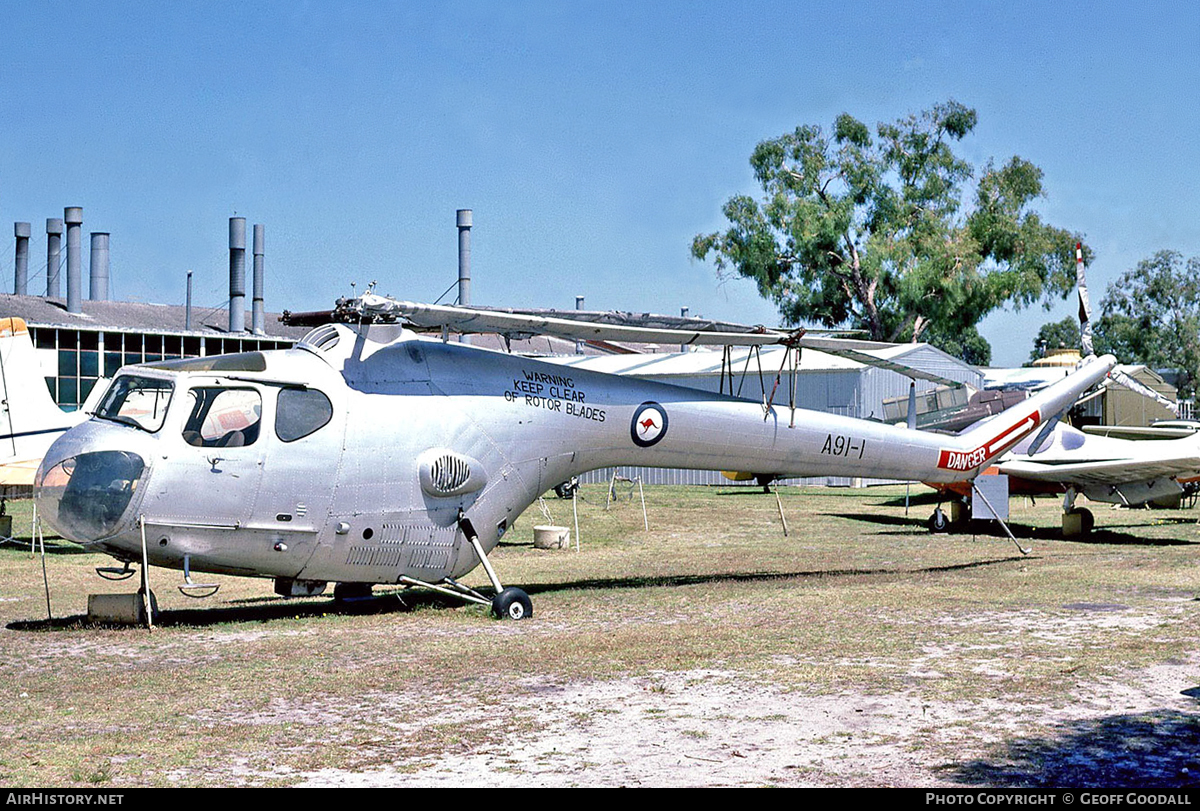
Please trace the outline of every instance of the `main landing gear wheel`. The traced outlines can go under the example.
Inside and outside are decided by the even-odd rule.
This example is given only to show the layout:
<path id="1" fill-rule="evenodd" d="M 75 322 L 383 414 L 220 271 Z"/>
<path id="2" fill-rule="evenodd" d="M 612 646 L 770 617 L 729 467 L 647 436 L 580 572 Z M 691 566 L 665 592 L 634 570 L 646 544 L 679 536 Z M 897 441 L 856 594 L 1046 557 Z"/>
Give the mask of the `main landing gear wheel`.
<path id="1" fill-rule="evenodd" d="M 1094 517 L 1091 511 L 1086 508 L 1074 508 L 1069 511 L 1070 514 L 1079 516 L 1080 522 L 1080 534 L 1085 536 L 1091 533 L 1094 527 Z"/>
<path id="2" fill-rule="evenodd" d="M 927 527 L 931 533 L 939 534 L 949 532 L 951 523 L 949 518 L 939 505 L 927 521 Z"/>
<path id="3" fill-rule="evenodd" d="M 515 587 L 507 587 L 496 594 L 492 601 L 492 612 L 499 619 L 505 619 L 518 620 L 531 618 L 533 614 L 532 604 L 530 599 L 524 591 Z"/>
<path id="4" fill-rule="evenodd" d="M 372 598 L 372 592 L 373 584 L 367 583 L 339 582 L 334 585 L 334 599 L 336 603 L 348 603 L 366 600 Z"/>
<path id="5" fill-rule="evenodd" d="M 523 590 L 513 587 L 504 588 L 490 563 L 479 540 L 478 534 L 465 514 L 459 510 L 458 524 L 465 538 L 471 545 L 492 584 L 495 594 L 491 602 L 491 608 L 494 616 L 500 619 L 522 620 L 532 617 L 532 602 Z M 486 604 L 486 599 L 446 578 L 448 582 L 472 601 Z"/>

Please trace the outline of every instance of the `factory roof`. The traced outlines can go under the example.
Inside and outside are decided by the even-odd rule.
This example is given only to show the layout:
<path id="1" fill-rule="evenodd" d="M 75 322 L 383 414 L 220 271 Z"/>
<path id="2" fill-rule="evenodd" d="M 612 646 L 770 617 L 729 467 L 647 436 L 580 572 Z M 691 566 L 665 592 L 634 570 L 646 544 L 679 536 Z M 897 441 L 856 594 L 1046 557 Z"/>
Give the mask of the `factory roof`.
<path id="1" fill-rule="evenodd" d="M 0 294 L 0 317 L 21 317 L 32 327 L 48 327 L 202 335 L 229 335 L 227 309 L 192 308 L 192 330 L 186 330 L 187 315 L 185 306 L 127 302 L 84 300 L 81 304 L 82 313 L 69 313 L 64 299 L 24 295 Z M 266 313 L 264 327 L 267 338 L 297 341 L 310 330 L 306 327 L 291 327 L 280 323 L 278 314 Z M 251 325 L 251 313 L 246 311 L 247 338 Z"/>

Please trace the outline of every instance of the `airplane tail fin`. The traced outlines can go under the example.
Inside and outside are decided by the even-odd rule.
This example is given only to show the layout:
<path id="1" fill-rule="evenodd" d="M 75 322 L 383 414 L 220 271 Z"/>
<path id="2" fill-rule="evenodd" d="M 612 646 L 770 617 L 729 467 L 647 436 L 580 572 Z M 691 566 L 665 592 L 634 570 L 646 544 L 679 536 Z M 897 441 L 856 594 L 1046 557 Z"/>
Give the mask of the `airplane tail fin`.
<path id="1" fill-rule="evenodd" d="M 78 418 L 61 410 L 51 396 L 36 358 L 35 350 L 25 322 L 19 318 L 0 318 L 0 459 L 32 455 L 45 444 L 48 435 L 64 430 L 80 420 L 82 413 Z"/>
<path id="2" fill-rule="evenodd" d="M 953 446 L 944 448 L 940 451 L 938 467 L 948 471 L 963 472 L 980 469 L 1030 434 L 1045 422 L 1064 412 L 1074 404 L 1082 394 L 1106 377 L 1116 364 L 1114 356 L 1106 355 L 1100 358 L 1090 358 L 1070 375 L 1044 389 L 1036 395 L 1000 413 L 975 424 L 957 436 Z"/>

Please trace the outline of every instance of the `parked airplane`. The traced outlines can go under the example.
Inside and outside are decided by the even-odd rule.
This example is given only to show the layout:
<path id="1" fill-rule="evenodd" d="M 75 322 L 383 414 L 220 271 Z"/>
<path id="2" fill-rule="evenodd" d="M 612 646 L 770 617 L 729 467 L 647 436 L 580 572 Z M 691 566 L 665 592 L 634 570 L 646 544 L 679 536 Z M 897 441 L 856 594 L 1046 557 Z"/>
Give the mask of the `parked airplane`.
<path id="1" fill-rule="evenodd" d="M 1093 501 L 1132 506 L 1179 496 L 1185 492 L 1185 483 L 1200 476 L 1200 435 L 1183 426 L 1171 439 L 1120 439 L 1116 434 L 1133 435 L 1128 431 L 1109 429 L 1113 436 L 1086 433 L 1056 420 L 1015 446 L 984 473 L 1008 475 L 1011 494 L 1064 494 L 1063 534 L 1088 534 L 1095 525 L 1092 511 L 1075 505 L 1079 493 Z M 1081 245 L 1076 246 L 1077 285 L 1083 355 L 1093 352 L 1090 312 Z M 1163 404 L 1168 410 L 1177 411 L 1177 405 L 1115 368 L 1106 384 L 1126 386 Z M 974 496 L 970 483 L 933 484 L 939 491 L 956 493 L 964 503 Z M 934 532 L 950 531 L 952 522 L 938 506 L 927 525 Z M 1156 432 L 1138 428 L 1139 435 L 1166 435 L 1166 427 Z"/>
<path id="2" fill-rule="evenodd" d="M 799 475 L 845 475 L 948 482 L 967 479 L 1105 377 L 1114 364 L 1112 357 L 1094 359 L 1065 380 L 959 436 L 942 435 L 562 366 L 419 336 L 398 324 L 366 323 L 381 318 L 420 320 L 427 306 L 373 300 L 341 302 L 341 323 L 318 327 L 292 349 L 155 363 L 120 370 L 92 418 L 54 442 L 37 473 L 39 514 L 64 537 L 141 567 L 143 595 L 150 564 L 181 569 L 189 586 L 192 571 L 271 577 L 279 594 L 316 594 L 335 581 L 335 595 L 362 594 L 378 583 L 430 588 L 490 607 L 498 617 L 530 617 L 533 606 L 523 590 L 503 586 L 486 556 L 540 494 L 588 470 L 623 465 L 726 469 L 765 469 Z M 786 344 L 802 337 L 764 330 L 751 333 L 645 333 L 640 341 Z M 536 332 L 530 316 L 470 310 L 477 331 Z M 482 564 L 496 594 L 490 600 L 458 579 Z M 582 339 L 598 326 L 565 325 Z"/>
<path id="3" fill-rule="evenodd" d="M 86 408 L 71 412 L 63 412 L 52 399 L 37 361 L 34 347 L 25 322 L 19 318 L 0 318 L 0 443 L 0 486 L 31 486 L 41 459 L 54 440 L 86 418 Z M 99 385 L 95 394 L 101 393 Z"/>

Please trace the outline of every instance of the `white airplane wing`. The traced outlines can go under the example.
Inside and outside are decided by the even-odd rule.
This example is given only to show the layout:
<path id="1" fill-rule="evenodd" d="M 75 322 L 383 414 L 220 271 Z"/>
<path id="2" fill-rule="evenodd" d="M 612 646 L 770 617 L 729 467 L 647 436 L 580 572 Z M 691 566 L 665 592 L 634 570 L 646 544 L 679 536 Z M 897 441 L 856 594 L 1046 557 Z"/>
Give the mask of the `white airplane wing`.
<path id="1" fill-rule="evenodd" d="M 1015 452 L 995 465 L 999 472 L 1026 479 L 1057 483 L 1082 489 L 1100 486 L 1120 486 L 1153 480 L 1187 478 L 1200 475 L 1200 436 L 1169 440 L 1134 440 L 1092 435 L 1061 426 L 1051 446 L 1031 455 Z"/>
<path id="2" fill-rule="evenodd" d="M 1002 462 L 995 467 L 1002 473 L 1026 479 L 1051 482 L 1082 487 L 1109 485 L 1113 486 L 1154 479 L 1172 478 L 1200 475 L 1200 453 L 1174 459 L 1098 459 L 1075 462 L 1047 463 L 1029 461 L 1024 459 Z"/>
<path id="3" fill-rule="evenodd" d="M 30 459 L 0 463 L 0 486 L 33 486 L 36 472 L 41 461 L 41 456 Z"/>
<path id="4" fill-rule="evenodd" d="M 1197 432 L 1198 426 L 1185 427 L 1181 426 L 1167 425 L 1161 426 L 1153 425 L 1144 427 L 1140 426 L 1113 426 L 1102 425 L 1098 426 L 1085 426 L 1081 429 L 1086 433 L 1094 435 L 1134 440 L 1146 440 L 1151 441 L 1177 439 L 1191 436 Z"/>

